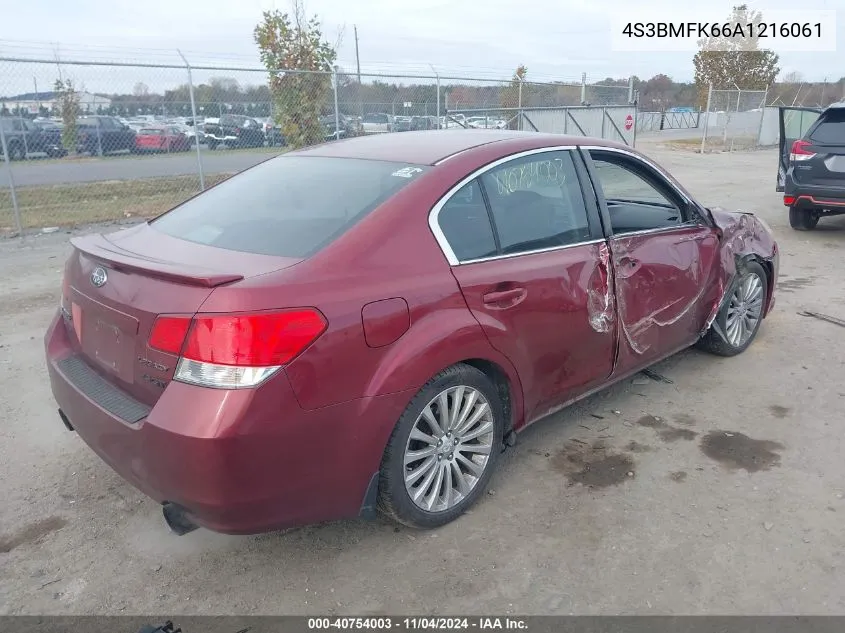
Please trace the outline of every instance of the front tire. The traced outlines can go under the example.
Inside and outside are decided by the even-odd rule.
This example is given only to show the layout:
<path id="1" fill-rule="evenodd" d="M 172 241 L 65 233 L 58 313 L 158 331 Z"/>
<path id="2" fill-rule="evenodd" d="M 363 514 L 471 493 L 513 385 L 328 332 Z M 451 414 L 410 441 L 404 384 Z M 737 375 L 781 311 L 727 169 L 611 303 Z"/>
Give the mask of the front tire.
<path id="1" fill-rule="evenodd" d="M 794 207 L 790 207 L 789 212 L 789 217 L 790 225 L 793 229 L 801 231 L 806 231 L 815 229 L 820 218 L 820 213 L 814 209 L 801 209 Z"/>
<path id="2" fill-rule="evenodd" d="M 26 156 L 26 153 L 23 146 L 19 143 L 13 143 L 8 146 L 9 158 L 11 161 L 20 160 L 24 160 Z"/>
<path id="3" fill-rule="evenodd" d="M 715 320 L 724 337 L 712 326 L 698 343 L 698 347 L 713 354 L 725 357 L 735 356 L 746 350 L 756 337 L 763 319 L 763 315 L 768 298 L 767 274 L 757 261 L 750 261 L 745 263 L 745 269 L 736 279 L 725 302 Z"/>
<path id="4" fill-rule="evenodd" d="M 395 427 L 382 460 L 379 485 L 379 509 L 390 518 L 411 527 L 429 529 L 439 527 L 456 519 L 475 503 L 486 488 L 496 468 L 501 451 L 504 428 L 504 414 L 497 388 L 484 373 L 470 365 L 458 364 L 446 369 L 430 380 L 411 401 Z"/>

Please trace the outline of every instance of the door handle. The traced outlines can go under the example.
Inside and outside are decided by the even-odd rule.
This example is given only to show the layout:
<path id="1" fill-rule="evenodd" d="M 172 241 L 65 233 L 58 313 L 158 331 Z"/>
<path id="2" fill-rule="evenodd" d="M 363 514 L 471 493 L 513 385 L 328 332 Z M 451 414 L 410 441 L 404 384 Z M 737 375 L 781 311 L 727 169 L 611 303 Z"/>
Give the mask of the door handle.
<path id="1" fill-rule="evenodd" d="M 527 295 L 527 290 L 521 287 L 517 287 L 506 290 L 489 292 L 483 295 L 482 299 L 485 306 L 498 309 L 503 309 L 512 307 L 522 302 Z"/>

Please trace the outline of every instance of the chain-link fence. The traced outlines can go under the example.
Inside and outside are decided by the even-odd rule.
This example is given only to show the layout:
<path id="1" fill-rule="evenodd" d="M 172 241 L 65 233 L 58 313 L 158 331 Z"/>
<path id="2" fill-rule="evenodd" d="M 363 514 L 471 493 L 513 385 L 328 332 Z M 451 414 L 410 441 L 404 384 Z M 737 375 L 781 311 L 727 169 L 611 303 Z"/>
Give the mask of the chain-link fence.
<path id="1" fill-rule="evenodd" d="M 28 228 L 75 225 L 131 217 L 149 217 L 159 214 L 221 180 L 292 147 L 300 147 L 354 136 L 420 130 L 495 128 L 603 136 L 631 143 L 631 122 L 637 114 L 630 104 L 631 86 L 590 84 L 583 75 L 581 82 L 547 83 L 437 76 L 397 76 L 351 73 L 339 69 L 329 73 L 288 70 L 269 73 L 266 69 L 165 64 L 139 64 L 11 58 L 0 58 L 0 232 L 20 232 Z"/>
<path id="2" fill-rule="evenodd" d="M 725 150 L 729 151 L 758 147 L 767 97 L 767 90 L 714 89 L 711 85 L 708 91 L 707 106 L 701 117 L 702 122 L 701 150 Z"/>

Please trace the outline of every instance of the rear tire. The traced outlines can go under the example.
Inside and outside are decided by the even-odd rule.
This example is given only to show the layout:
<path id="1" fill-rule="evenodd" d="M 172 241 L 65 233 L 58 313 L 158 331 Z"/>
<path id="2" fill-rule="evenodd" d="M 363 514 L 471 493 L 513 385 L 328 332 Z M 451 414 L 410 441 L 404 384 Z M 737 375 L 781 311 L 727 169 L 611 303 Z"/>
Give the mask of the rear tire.
<path id="1" fill-rule="evenodd" d="M 806 231 L 815 229 L 820 218 L 820 212 L 814 209 L 801 209 L 794 207 L 790 207 L 789 212 L 789 217 L 790 225 L 793 229 L 801 231 Z"/>
<path id="2" fill-rule="evenodd" d="M 725 335 L 725 339 L 712 326 L 698 342 L 696 347 L 719 356 L 728 357 L 740 354 L 748 348 L 757 336 L 768 300 L 768 288 L 767 273 L 757 261 L 748 261 L 741 275 L 737 277 L 729 292 L 729 297 L 721 308 L 714 322 Z"/>
<path id="3" fill-rule="evenodd" d="M 11 143 L 8 147 L 9 154 L 9 158 L 11 161 L 20 160 L 24 160 L 26 157 L 26 153 L 23 146 L 19 143 L 15 142 L 16 143 Z"/>
<path id="4" fill-rule="evenodd" d="M 474 504 L 485 490 L 496 468 L 501 451 L 504 428 L 504 413 L 496 387 L 484 373 L 470 365 L 458 364 L 444 370 L 426 383 L 409 404 L 394 428 L 382 460 L 379 485 L 379 509 L 392 519 L 410 527 L 428 529 L 439 527 L 456 519 Z"/>

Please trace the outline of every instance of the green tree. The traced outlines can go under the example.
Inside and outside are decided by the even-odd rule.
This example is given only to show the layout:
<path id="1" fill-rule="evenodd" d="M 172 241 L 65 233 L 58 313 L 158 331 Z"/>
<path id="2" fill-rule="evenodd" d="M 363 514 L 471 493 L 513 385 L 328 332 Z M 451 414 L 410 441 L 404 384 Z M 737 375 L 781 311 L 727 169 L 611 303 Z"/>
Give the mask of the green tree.
<path id="1" fill-rule="evenodd" d="M 67 79 L 63 81 L 59 79 L 54 83 L 54 90 L 57 94 L 57 107 L 58 113 L 62 120 L 63 125 L 61 137 L 64 148 L 71 152 L 75 152 L 77 147 L 78 130 L 77 125 L 77 119 L 80 115 L 80 98 L 71 79 Z"/>
<path id="2" fill-rule="evenodd" d="M 698 91 L 699 106 L 705 107 L 708 89 L 710 83 L 717 89 L 732 89 L 736 86 L 741 89 L 762 90 L 773 83 L 779 72 L 779 56 L 772 50 L 760 48 L 757 27 L 764 21 L 761 12 L 750 10 L 746 4 L 735 6 L 727 23 L 729 27 L 727 34 L 720 33 L 718 37 L 710 37 L 698 41 L 699 49 L 693 59 L 695 70 L 695 80 Z"/>
<path id="3" fill-rule="evenodd" d="M 274 118 L 281 128 L 288 145 L 295 148 L 321 142 L 324 136 L 324 131 L 319 119 L 323 108 L 327 104 L 331 89 L 331 73 L 336 57 L 336 51 L 323 37 L 320 22 L 317 17 L 306 19 L 301 0 L 294 0 L 292 14 L 283 13 L 277 10 L 263 12 L 263 20 L 254 29 L 254 39 L 259 48 L 261 60 L 269 72 L 270 90 L 274 105 Z M 285 71 L 311 71 L 307 72 L 289 72 Z"/>

